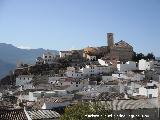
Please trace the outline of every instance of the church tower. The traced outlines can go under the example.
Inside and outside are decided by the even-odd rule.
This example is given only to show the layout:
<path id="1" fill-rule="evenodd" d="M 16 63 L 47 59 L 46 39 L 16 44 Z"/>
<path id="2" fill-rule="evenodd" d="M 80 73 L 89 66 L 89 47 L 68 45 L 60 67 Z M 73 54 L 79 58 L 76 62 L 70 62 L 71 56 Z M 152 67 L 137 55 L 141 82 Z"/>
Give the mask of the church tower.
<path id="1" fill-rule="evenodd" d="M 113 33 L 107 33 L 107 39 L 109 48 L 110 47 L 114 46 L 114 42 Z"/>

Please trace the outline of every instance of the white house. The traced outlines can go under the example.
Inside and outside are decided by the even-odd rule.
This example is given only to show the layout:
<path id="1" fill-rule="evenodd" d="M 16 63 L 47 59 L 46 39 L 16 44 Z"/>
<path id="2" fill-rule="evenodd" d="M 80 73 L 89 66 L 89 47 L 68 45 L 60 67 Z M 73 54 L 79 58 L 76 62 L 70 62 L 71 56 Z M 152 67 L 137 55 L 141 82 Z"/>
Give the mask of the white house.
<path id="1" fill-rule="evenodd" d="M 135 73 L 130 71 L 128 72 L 123 72 L 113 73 L 112 75 L 113 79 L 121 79 L 125 80 L 138 81 L 144 80 L 145 76 L 144 74 Z"/>
<path id="2" fill-rule="evenodd" d="M 140 60 L 139 61 L 139 70 L 151 70 L 152 69 L 154 65 L 154 61 L 147 61 L 143 59 L 142 59 Z"/>
<path id="3" fill-rule="evenodd" d="M 18 75 L 20 76 L 16 77 L 16 86 L 22 86 L 23 89 L 34 89 L 34 87 L 31 81 L 32 81 L 33 77 L 33 75 Z"/>
<path id="4" fill-rule="evenodd" d="M 151 81 L 149 82 L 148 82 L 146 86 L 143 86 L 138 89 L 137 92 L 133 93 L 133 96 L 141 95 L 145 96 L 149 98 L 157 98 L 158 96 L 158 88 L 156 84 L 159 84 L 157 82 Z"/>
<path id="5" fill-rule="evenodd" d="M 111 66 L 96 65 L 87 65 L 79 70 L 86 76 L 90 76 L 99 74 L 108 73 L 112 72 L 113 71 L 113 67 Z"/>
<path id="6" fill-rule="evenodd" d="M 132 61 L 129 61 L 124 64 L 122 63 L 123 64 L 119 63 L 117 65 L 117 70 L 121 72 L 130 71 L 139 69 L 138 68 L 138 67 L 137 63 Z"/>
<path id="7" fill-rule="evenodd" d="M 99 93 L 108 92 L 114 92 L 123 93 L 124 91 L 124 87 L 121 83 L 115 82 L 103 82 L 99 85 L 93 86 L 88 86 L 88 88 L 86 87 L 84 91 L 86 91 L 95 92 L 95 91 Z"/>
<path id="8" fill-rule="evenodd" d="M 58 87 L 65 87 L 65 90 L 69 92 L 77 90 L 81 90 L 81 89 L 89 84 L 89 81 L 86 79 L 80 80 L 76 80 L 73 78 L 67 78 L 65 79 L 61 79 L 55 83 L 55 86 Z"/>
<path id="9" fill-rule="evenodd" d="M 99 64 L 105 66 L 109 66 L 108 62 L 106 60 L 102 59 L 98 59 Z"/>
<path id="10" fill-rule="evenodd" d="M 22 89 L 25 90 L 29 89 L 27 90 L 31 89 L 29 90 L 34 89 L 35 89 L 34 85 L 31 83 L 27 83 L 23 85 L 22 84 Z"/>
<path id="11" fill-rule="evenodd" d="M 87 54 L 86 58 L 91 61 L 95 61 L 96 60 L 96 56 Z"/>
<path id="12" fill-rule="evenodd" d="M 143 95 L 149 98 L 157 98 L 158 96 L 158 89 L 156 85 L 154 86 L 141 87 L 140 86 L 139 91 L 138 93 L 134 93 L 133 96 L 142 95 Z"/>
<path id="13" fill-rule="evenodd" d="M 84 75 L 81 71 L 77 70 L 73 67 L 67 67 L 66 76 L 69 77 L 78 78 L 82 78 Z"/>
<path id="14" fill-rule="evenodd" d="M 61 51 L 59 52 L 60 58 L 61 58 L 72 55 L 72 52 L 70 51 Z"/>
<path id="15" fill-rule="evenodd" d="M 126 73 L 122 73 L 118 72 L 120 73 L 114 73 L 113 72 L 112 77 L 116 79 L 120 79 L 129 80 L 130 78 Z"/>
<path id="16" fill-rule="evenodd" d="M 113 71 L 113 67 L 111 66 L 96 65 L 86 65 L 86 66 L 80 69 L 77 69 L 73 67 L 67 67 L 66 76 L 68 77 L 79 78 L 83 78 L 87 76 L 98 75 L 96 74 L 111 73 Z"/>
<path id="17" fill-rule="evenodd" d="M 49 52 L 44 53 L 42 57 L 44 61 L 44 64 L 48 63 L 49 64 L 53 63 L 53 62 L 55 59 L 56 55 L 48 51 Z"/>
<path id="18" fill-rule="evenodd" d="M 56 93 L 53 91 L 36 91 L 34 92 L 29 92 L 29 101 L 36 101 L 40 98 L 47 98 L 54 97 Z"/>

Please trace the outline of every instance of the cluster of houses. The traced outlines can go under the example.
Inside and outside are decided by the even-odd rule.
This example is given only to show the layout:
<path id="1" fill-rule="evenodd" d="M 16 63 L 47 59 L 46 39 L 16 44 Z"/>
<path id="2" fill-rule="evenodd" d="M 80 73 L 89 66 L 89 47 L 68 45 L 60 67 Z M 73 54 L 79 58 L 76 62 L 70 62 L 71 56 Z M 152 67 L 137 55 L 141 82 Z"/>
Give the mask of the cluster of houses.
<path id="1" fill-rule="evenodd" d="M 53 119 L 59 118 L 61 113 L 62 115 L 65 107 L 72 105 L 80 101 L 106 101 L 111 105 L 113 110 L 148 108 L 154 108 L 159 106 L 159 100 L 160 62 L 157 60 L 146 60 L 142 59 L 137 62 L 130 60 L 130 56 L 133 49 L 130 45 L 123 41 L 114 44 L 113 38 L 113 34 L 108 34 L 108 39 L 109 47 L 103 47 L 103 50 L 109 49 L 110 51 L 106 56 L 100 57 L 97 54 L 101 53 L 102 48 L 87 48 L 83 51 L 79 50 L 64 51 L 60 51 L 58 55 L 51 53 L 53 52 L 48 51 L 36 59 L 36 65 L 51 64 L 57 63 L 57 59 L 61 59 L 69 57 L 73 58 L 71 62 L 74 63 L 82 63 L 82 65 L 78 65 L 72 64 L 64 69 L 61 74 L 53 74 L 49 73 L 45 78 L 45 83 L 38 84 L 38 86 L 34 84 L 35 78 L 35 74 L 24 75 L 20 75 L 16 76 L 15 89 L 7 93 L 11 96 L 15 96 L 17 100 L 12 107 L 14 108 L 23 108 L 23 114 L 25 114 L 29 120 L 36 119 L 37 115 L 43 119 L 47 116 Z M 1 92 L 0 95 L 0 100 L 3 101 L 7 99 Z M 118 49 L 121 51 L 125 51 L 120 57 Z M 39 75 L 37 79 L 43 79 L 44 81 L 43 75 Z M 118 56 L 113 57 L 112 55 L 115 50 L 117 55 Z M 125 56 L 129 53 L 130 55 L 125 58 Z M 84 61 L 79 60 L 82 58 Z"/>
<path id="2" fill-rule="evenodd" d="M 64 111 L 64 107 L 74 104 L 79 101 L 94 101 L 92 100 L 106 101 L 113 106 L 113 110 L 128 109 L 151 108 L 157 107 L 159 103 L 155 102 L 159 99 L 159 94 L 160 66 L 160 62 L 156 60 L 146 60 L 142 59 L 138 61 L 140 62 L 130 61 L 125 62 L 114 60 L 109 60 L 105 57 L 98 59 L 93 56 L 87 56 L 87 63 L 83 66 L 70 66 L 66 68 L 62 74 L 48 74 L 46 77 L 47 83 L 41 84 L 38 87 L 33 84 L 34 75 L 20 75 L 16 77 L 16 83 L 15 81 L 16 90 L 9 93 L 17 98 L 17 103 L 12 107 L 16 108 L 20 108 L 20 104 L 25 107 L 24 113 L 29 117 L 29 113 L 27 112 L 27 108 L 31 108 L 35 110 L 50 110 L 52 110 L 48 112 L 55 112 L 58 118 L 60 112 L 59 111 Z M 40 65 L 45 64 L 54 64 L 54 63 L 58 57 L 50 52 L 48 52 L 39 57 L 36 60 L 36 64 Z M 67 56 L 71 56 L 73 52 L 65 51 L 60 51 L 59 58 L 64 58 Z M 3 102 L 2 93 L 0 97 Z M 130 103 L 137 103 L 134 105 L 130 105 Z M 56 113 L 58 110 L 59 113 Z"/>
<path id="3" fill-rule="evenodd" d="M 64 92 L 63 95 L 66 96 L 72 93 L 78 93 L 84 95 L 90 93 L 94 96 L 92 99 L 103 92 L 114 93 L 123 93 L 127 96 L 129 97 L 150 98 L 158 98 L 158 91 L 160 76 L 158 73 L 158 69 L 157 69 L 160 64 L 158 61 L 154 61 L 152 60 L 148 61 L 143 59 L 138 62 L 130 61 L 123 63 L 119 61 L 118 60 L 116 66 L 111 62 L 106 61 L 108 60 L 102 59 L 98 59 L 98 60 L 85 66 L 81 68 L 74 67 L 72 66 L 68 67 L 63 75 L 57 75 L 59 74 L 52 75 L 48 75 L 47 79 L 48 81 L 48 85 L 52 86 L 52 91 L 57 90 L 61 90 L 58 92 Z M 34 76 L 32 75 L 20 75 L 16 77 L 16 86 L 21 88 L 18 89 L 22 91 L 29 90 L 34 90 L 36 89 L 32 81 Z M 158 74 L 147 74 L 145 73 L 151 71 L 153 71 Z M 99 77 L 100 81 L 99 83 L 97 80 L 97 75 Z M 150 79 L 146 80 L 146 75 Z M 27 100 L 31 100 L 29 96 Z M 47 94 L 47 92 L 44 93 Z M 29 93 L 28 96 L 30 95 Z"/>

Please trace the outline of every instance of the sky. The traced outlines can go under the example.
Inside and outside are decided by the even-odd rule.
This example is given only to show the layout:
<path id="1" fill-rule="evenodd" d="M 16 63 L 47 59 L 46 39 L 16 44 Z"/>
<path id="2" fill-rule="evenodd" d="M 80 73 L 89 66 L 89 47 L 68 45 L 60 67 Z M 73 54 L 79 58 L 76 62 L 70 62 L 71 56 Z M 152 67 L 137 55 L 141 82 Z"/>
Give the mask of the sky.
<path id="1" fill-rule="evenodd" d="M 114 38 L 115 42 L 122 40 L 124 40 L 134 47 L 134 51 L 141 52 L 145 54 L 149 52 L 153 52 L 156 56 L 160 56 L 160 0 L 0 0 L 0 43 L 5 43 L 12 44 L 18 47 L 23 48 L 41 48 L 57 50 L 61 50 L 80 49 L 89 46 L 107 46 L 106 34 L 110 32 L 114 33 Z"/>

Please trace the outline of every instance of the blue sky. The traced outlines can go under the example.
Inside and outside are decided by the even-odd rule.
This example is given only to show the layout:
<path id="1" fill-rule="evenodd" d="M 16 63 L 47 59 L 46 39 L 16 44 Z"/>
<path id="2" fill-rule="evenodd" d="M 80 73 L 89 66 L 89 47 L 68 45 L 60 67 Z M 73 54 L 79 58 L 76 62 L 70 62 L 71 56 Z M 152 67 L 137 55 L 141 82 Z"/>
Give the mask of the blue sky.
<path id="1" fill-rule="evenodd" d="M 89 46 L 103 46 L 107 45 L 106 37 L 106 33 L 111 32 L 115 33 L 115 42 L 118 42 L 120 40 L 124 40 L 129 43 L 133 46 L 135 51 L 144 53 L 153 52 L 156 56 L 160 56 L 160 0 L 0 0 L 0 43 L 8 43 L 17 46 L 33 48 L 40 48 L 62 50 L 66 50 L 72 48 L 83 48 Z"/>

